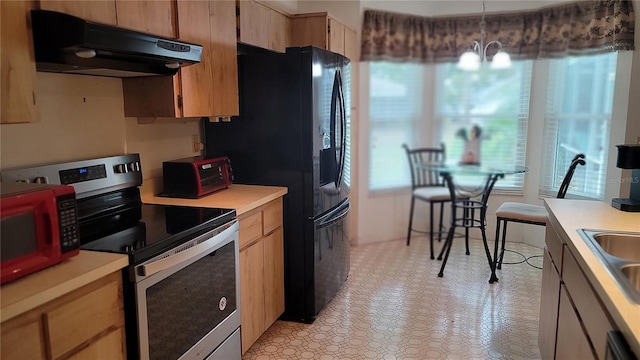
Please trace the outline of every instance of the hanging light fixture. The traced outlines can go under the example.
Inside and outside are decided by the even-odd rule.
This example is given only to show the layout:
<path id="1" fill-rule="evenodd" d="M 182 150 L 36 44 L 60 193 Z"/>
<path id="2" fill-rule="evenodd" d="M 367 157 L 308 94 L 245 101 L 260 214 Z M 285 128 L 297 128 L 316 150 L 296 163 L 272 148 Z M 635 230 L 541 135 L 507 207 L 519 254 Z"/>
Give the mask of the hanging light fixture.
<path id="1" fill-rule="evenodd" d="M 485 30 L 486 26 L 485 17 L 485 0 L 483 0 L 483 11 L 480 26 L 480 41 L 473 41 L 472 46 L 473 47 L 464 52 L 461 56 L 458 63 L 458 67 L 464 70 L 477 70 L 481 67 L 482 63 L 487 61 L 487 51 L 492 46 L 497 47 L 497 51 L 491 62 L 491 69 L 503 69 L 511 67 L 511 60 L 509 54 L 503 50 L 502 44 L 496 40 L 491 41 L 485 44 L 485 40 L 486 34 Z"/>

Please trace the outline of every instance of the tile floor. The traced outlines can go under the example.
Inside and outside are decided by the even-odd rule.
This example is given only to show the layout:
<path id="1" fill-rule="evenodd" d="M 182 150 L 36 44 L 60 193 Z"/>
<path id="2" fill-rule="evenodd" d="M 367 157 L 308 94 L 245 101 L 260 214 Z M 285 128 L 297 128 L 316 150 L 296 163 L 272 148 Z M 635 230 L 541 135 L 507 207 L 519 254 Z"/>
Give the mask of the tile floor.
<path id="1" fill-rule="evenodd" d="M 344 287 L 326 308 L 322 310 L 313 324 L 278 321 L 242 356 L 244 360 L 290 359 L 540 359 L 537 341 L 541 271 L 525 263 L 509 265 L 505 264 L 498 272 L 499 282 L 492 285 L 488 283 L 490 272 L 481 240 L 470 240 L 471 256 L 464 255 L 464 241 L 456 238 L 442 279 L 437 277 L 441 261 L 429 259 L 427 238 L 414 238 L 409 248 L 402 240 L 352 247 L 350 275 Z M 515 243 L 506 246 L 527 256 L 542 254 L 542 250 L 525 244 Z M 521 259 L 517 254 L 507 253 L 504 262 L 515 262 Z M 542 258 L 532 258 L 530 264 L 542 267 Z"/>

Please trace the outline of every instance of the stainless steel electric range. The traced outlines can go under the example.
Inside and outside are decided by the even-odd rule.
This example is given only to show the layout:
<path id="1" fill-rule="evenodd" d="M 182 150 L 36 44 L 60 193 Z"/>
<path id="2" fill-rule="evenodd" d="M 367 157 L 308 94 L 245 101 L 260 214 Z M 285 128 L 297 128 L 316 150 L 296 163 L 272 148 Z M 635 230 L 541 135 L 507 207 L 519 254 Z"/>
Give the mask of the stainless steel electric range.
<path id="1" fill-rule="evenodd" d="M 127 254 L 131 265 L 123 270 L 125 324 L 127 336 L 127 354 L 129 359 L 241 359 L 240 335 L 238 237 L 238 225 L 235 211 L 231 209 L 220 209 L 142 204 L 138 187 L 143 183 L 139 154 L 125 155 L 5 171 L 2 172 L 2 181 L 34 182 L 72 185 L 76 191 L 80 229 L 81 249 Z"/>

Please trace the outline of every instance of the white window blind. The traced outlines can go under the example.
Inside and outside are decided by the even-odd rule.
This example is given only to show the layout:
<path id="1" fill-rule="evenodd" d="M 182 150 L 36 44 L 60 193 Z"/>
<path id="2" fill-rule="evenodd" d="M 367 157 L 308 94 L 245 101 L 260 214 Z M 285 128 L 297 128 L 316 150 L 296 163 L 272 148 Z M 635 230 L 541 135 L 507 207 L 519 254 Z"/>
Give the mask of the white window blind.
<path id="1" fill-rule="evenodd" d="M 437 64 L 435 94 L 435 118 L 439 128 L 439 139 L 446 144 L 446 160 L 454 162 L 461 160 L 465 144 L 465 134 L 467 139 L 471 138 L 471 128 L 478 125 L 481 129 L 480 142 L 480 161 L 484 166 L 525 165 L 526 153 L 527 128 L 531 83 L 532 61 L 515 61 L 509 69 L 493 70 L 485 63 L 479 71 L 471 72 L 458 69 L 455 63 Z M 496 183 L 495 189 L 505 193 L 522 193 L 524 174 L 507 176 Z"/>
<path id="2" fill-rule="evenodd" d="M 571 161 L 576 154 L 581 153 L 586 155 L 586 165 L 578 167 L 573 177 L 567 195 L 602 200 L 604 196 L 608 150 L 608 142 L 610 130 L 617 57 L 616 52 L 597 55 L 565 58 L 549 60 L 549 73 L 545 119 L 544 154 L 542 176 L 540 184 L 539 195 L 543 197 L 555 197 Z"/>
<path id="3" fill-rule="evenodd" d="M 401 145 L 405 143 L 412 145 L 420 134 L 416 134 L 416 124 L 422 116 L 423 88 L 423 79 L 424 73 L 423 66 L 418 64 L 403 63 L 371 62 L 369 73 L 370 96 L 369 103 L 370 132 L 369 155 L 369 190 L 383 190 L 410 186 L 410 173 L 405 152 Z"/>

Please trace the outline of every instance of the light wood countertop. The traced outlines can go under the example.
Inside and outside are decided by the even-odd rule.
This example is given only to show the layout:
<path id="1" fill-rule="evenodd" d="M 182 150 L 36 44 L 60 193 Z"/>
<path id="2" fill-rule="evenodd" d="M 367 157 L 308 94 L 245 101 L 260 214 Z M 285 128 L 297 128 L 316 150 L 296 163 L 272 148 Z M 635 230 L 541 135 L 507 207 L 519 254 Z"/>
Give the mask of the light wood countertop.
<path id="1" fill-rule="evenodd" d="M 288 191 L 286 187 L 233 184 L 229 188 L 221 190 L 197 199 L 183 199 L 162 197 L 148 193 L 142 192 L 142 202 L 149 204 L 174 205 L 221 208 L 228 208 L 235 209 L 238 216 L 285 195 Z"/>
<path id="2" fill-rule="evenodd" d="M 616 326 L 622 331 L 634 354 L 640 355 L 640 304 L 635 303 L 627 297 L 617 284 L 604 265 L 576 230 L 582 228 L 596 230 L 608 230 L 634 232 L 640 232 L 640 213 L 626 212 L 615 209 L 608 203 L 597 201 L 558 199 L 545 199 L 545 205 L 549 212 L 550 223 L 559 231 L 558 225 L 563 229 L 557 233 L 569 248 L 615 322 Z"/>
<path id="3" fill-rule="evenodd" d="M 80 254 L 58 264 L 9 283 L 0 286 L 0 321 L 5 321 L 35 308 L 92 282 L 128 266 L 128 259 L 126 255 L 81 250 Z"/>

